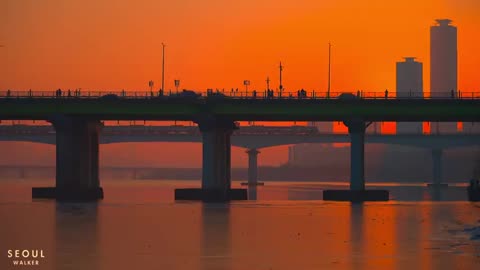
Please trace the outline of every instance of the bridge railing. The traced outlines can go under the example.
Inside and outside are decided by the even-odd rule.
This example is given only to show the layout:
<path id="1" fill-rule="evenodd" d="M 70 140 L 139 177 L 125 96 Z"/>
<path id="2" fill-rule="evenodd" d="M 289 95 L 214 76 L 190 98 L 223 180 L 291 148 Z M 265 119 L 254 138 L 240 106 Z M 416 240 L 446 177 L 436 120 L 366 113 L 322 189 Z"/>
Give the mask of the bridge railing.
<path id="1" fill-rule="evenodd" d="M 366 91 L 342 92 L 310 91 L 301 89 L 297 91 L 257 91 L 253 90 L 249 91 L 232 91 L 218 90 L 206 92 L 196 92 L 199 98 L 222 98 L 245 99 L 337 99 L 343 95 L 348 94 L 365 99 L 462 99 L 480 99 L 480 91 L 436 92 L 406 92 L 398 93 L 386 91 Z M 181 91 L 167 91 L 163 92 L 157 91 L 91 91 L 78 90 L 34 91 L 17 91 L 7 90 L 5 91 L 0 91 L 0 98 L 84 98 L 89 99 L 102 97 L 107 98 L 144 99 L 173 97 L 178 98 L 187 97 L 191 98 L 193 93 L 190 91 L 185 92 Z"/>

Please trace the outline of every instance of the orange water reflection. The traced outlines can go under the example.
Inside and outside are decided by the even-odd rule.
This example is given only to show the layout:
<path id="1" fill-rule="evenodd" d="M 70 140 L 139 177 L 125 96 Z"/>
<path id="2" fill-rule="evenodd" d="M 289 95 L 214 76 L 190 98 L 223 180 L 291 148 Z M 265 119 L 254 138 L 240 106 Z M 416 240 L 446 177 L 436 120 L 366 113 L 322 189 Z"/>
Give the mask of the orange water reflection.
<path id="1" fill-rule="evenodd" d="M 422 194 L 417 194 L 418 201 L 393 201 L 386 203 L 372 203 L 358 204 L 323 202 L 306 190 L 317 193 L 324 185 L 285 183 L 276 185 L 268 183 L 265 187 L 257 189 L 259 200 L 224 204 L 205 204 L 193 202 L 174 202 L 170 194 L 174 187 L 189 186 L 193 184 L 179 181 L 160 182 L 138 181 L 105 181 L 105 200 L 97 204 L 57 204 L 47 201 L 31 201 L 27 195 L 29 191 L 29 180 L 19 184 L 13 181 L 0 182 L 0 250 L 18 247 L 38 247 L 47 250 L 50 258 L 41 269 L 50 269 L 53 264 L 59 269 L 80 266 L 92 269 L 325 269 L 473 269 L 479 262 L 478 254 L 480 243 L 470 240 L 464 229 L 477 225 L 480 212 L 478 205 L 459 201 L 422 201 Z M 431 198 L 448 199 L 448 195 L 431 193 Z M 412 189 L 408 186 L 388 186 L 388 188 Z M 5 267 L 3 255 L 0 261 L 0 269 L 10 269 Z M 429 189 L 423 188 L 423 192 L 430 193 Z"/>

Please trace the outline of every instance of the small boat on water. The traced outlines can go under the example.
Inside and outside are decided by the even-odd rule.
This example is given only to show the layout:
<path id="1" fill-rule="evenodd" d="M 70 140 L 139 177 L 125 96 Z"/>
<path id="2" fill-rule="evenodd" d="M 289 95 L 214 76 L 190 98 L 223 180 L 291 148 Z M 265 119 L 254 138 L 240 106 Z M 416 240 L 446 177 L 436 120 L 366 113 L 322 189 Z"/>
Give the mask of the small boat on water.
<path id="1" fill-rule="evenodd" d="M 479 180 L 477 179 L 471 179 L 468 188 L 467 187 L 468 197 L 469 201 L 480 201 L 480 191 Z"/>

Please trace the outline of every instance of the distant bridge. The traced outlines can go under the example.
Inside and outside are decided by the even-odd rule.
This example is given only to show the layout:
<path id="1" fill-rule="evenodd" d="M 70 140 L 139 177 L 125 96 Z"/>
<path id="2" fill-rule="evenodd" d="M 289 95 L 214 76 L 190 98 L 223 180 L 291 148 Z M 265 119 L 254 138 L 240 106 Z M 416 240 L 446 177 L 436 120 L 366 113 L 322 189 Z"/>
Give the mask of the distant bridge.
<path id="1" fill-rule="evenodd" d="M 233 132 L 231 139 L 232 145 L 250 149 L 258 149 L 275 146 L 305 143 L 350 143 L 350 138 L 348 134 L 334 133 L 320 133 L 316 127 L 294 126 L 277 127 L 273 126 L 243 126 Z M 197 126 L 156 126 L 137 125 L 133 126 L 105 126 L 101 128 L 99 143 L 106 144 L 132 142 L 202 142 L 201 133 Z M 370 143 L 389 144 L 409 146 L 431 149 L 441 149 L 480 145 L 480 134 L 471 133 L 433 134 L 392 134 L 366 133 L 365 142 Z M 55 144 L 55 131 L 53 127 L 45 125 L 41 126 L 25 125 L 0 125 L 0 141 L 24 141 L 49 144 Z"/>

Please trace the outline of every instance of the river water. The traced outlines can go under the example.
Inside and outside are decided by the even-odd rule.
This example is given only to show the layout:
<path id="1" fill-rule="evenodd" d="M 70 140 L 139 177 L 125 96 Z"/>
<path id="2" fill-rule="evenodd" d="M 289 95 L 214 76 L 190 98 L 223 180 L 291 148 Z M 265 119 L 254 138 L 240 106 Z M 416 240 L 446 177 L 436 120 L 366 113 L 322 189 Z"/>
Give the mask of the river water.
<path id="1" fill-rule="evenodd" d="M 377 184 L 368 187 L 391 190 L 391 201 L 359 204 L 321 201 L 324 188 L 347 188 L 347 183 L 266 182 L 265 186 L 249 190 L 249 196 L 255 200 L 222 204 L 205 204 L 198 202 L 174 202 L 172 189 L 184 187 L 199 187 L 199 181 L 122 180 L 102 180 L 106 199 L 98 203 L 59 203 L 49 200 L 31 200 L 31 186 L 51 186 L 54 182 L 43 180 L 13 180 L 0 180 L 0 269 L 240 269 L 460 269 L 480 269 L 480 203 L 466 202 L 465 186 L 456 186 L 440 189 L 432 189 L 422 185 Z M 8 258 L 8 250 L 41 250 L 45 258 L 36 258 L 38 266 L 13 266 L 13 258 Z M 233 186 L 240 187 L 240 182 L 234 181 Z"/>

